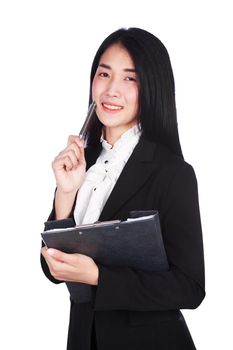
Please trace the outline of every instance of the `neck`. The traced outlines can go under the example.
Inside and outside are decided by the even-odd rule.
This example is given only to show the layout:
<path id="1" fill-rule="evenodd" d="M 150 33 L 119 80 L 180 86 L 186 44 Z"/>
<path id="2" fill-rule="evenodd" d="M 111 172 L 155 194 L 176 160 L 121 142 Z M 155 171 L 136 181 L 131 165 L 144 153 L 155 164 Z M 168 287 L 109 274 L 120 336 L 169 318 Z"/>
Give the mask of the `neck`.
<path id="1" fill-rule="evenodd" d="M 111 128 L 105 127 L 103 131 L 103 134 L 105 139 L 110 145 L 114 145 L 116 142 L 124 133 L 135 125 L 137 123 L 133 124 L 129 127 L 127 128 L 121 127 Z"/>

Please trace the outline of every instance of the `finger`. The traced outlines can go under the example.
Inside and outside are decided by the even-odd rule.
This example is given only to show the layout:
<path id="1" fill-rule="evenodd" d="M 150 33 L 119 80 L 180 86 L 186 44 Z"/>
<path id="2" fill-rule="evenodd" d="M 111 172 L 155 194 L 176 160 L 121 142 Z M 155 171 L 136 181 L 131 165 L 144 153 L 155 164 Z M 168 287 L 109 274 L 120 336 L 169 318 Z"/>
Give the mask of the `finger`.
<path id="1" fill-rule="evenodd" d="M 80 139 L 80 137 L 76 135 L 70 135 L 68 138 L 68 144 L 67 144 L 68 146 L 73 143 L 76 143 L 79 147 L 83 147 L 84 143 L 82 139 Z"/>
<path id="2" fill-rule="evenodd" d="M 43 252 L 46 252 L 48 248 L 46 247 L 48 246 L 43 246 L 41 249 L 41 254 L 43 254 Z"/>
<path id="3" fill-rule="evenodd" d="M 57 160 L 62 159 L 66 157 L 68 157 L 72 163 L 73 167 L 76 167 L 77 166 L 79 161 L 79 157 L 77 155 L 78 154 L 79 155 L 79 151 L 77 151 L 76 152 L 72 149 L 68 149 L 68 150 L 61 152 L 56 158 Z M 76 153 L 77 152 L 77 154 Z"/>
<path id="4" fill-rule="evenodd" d="M 79 136 L 75 135 L 69 135 L 68 137 L 67 146 L 68 146 L 76 141 L 74 140 Z"/>
<path id="5" fill-rule="evenodd" d="M 58 156 L 59 158 L 59 156 L 67 154 L 67 152 L 71 151 L 75 153 L 77 160 L 79 157 L 80 153 L 79 146 L 74 142 L 72 143 L 59 153 Z"/>
<path id="6" fill-rule="evenodd" d="M 51 274 L 55 279 L 60 280 L 64 280 L 64 276 L 66 272 L 69 268 L 67 264 L 64 264 L 64 262 L 56 259 L 48 253 L 49 249 L 46 250 L 41 250 L 41 252 L 46 261 L 47 264 Z"/>
<path id="7" fill-rule="evenodd" d="M 68 254 L 58 250 L 56 249 L 50 248 L 47 250 L 47 254 L 51 257 L 57 261 L 64 263 L 70 266 L 72 265 L 76 265 L 79 257 L 79 254 L 74 254 L 70 253 Z"/>
<path id="8" fill-rule="evenodd" d="M 84 144 L 83 140 L 79 138 L 80 137 L 74 135 L 70 135 L 68 139 L 68 148 L 71 147 L 73 147 L 74 150 L 77 154 L 78 152 L 77 156 L 79 160 L 80 163 L 84 165 L 86 164 L 84 148 Z M 76 146 L 78 147 L 75 147 Z"/>
<path id="9" fill-rule="evenodd" d="M 78 136 L 70 135 L 69 138 L 69 142 L 68 140 L 69 146 L 67 148 L 73 147 L 73 148 L 77 154 L 77 158 L 78 158 L 80 164 L 84 165 L 86 164 L 84 148 L 84 144 L 83 140 L 81 140 Z M 69 143 L 70 142 L 72 143 Z"/>
<path id="10" fill-rule="evenodd" d="M 69 255 L 59 250 L 53 248 L 49 248 L 46 253 L 47 254 L 53 259 L 54 259 L 61 262 L 66 262 L 67 258 L 66 256 Z"/>
<path id="11" fill-rule="evenodd" d="M 47 251 L 48 253 L 48 248 L 47 247 L 43 247 L 42 249 L 41 247 L 41 253 L 46 260 L 52 261 L 52 259 L 51 255 L 48 254 Z"/>
<path id="12" fill-rule="evenodd" d="M 74 166 L 72 162 L 72 161 L 68 155 L 66 156 L 60 157 L 56 157 L 54 161 L 52 162 L 52 166 L 53 170 L 59 170 L 64 169 L 68 171 L 72 170 Z"/>
<path id="13" fill-rule="evenodd" d="M 42 249 L 41 250 L 41 254 L 44 258 L 49 268 L 50 272 L 52 271 L 52 268 L 54 264 L 56 261 L 53 259 L 52 258 L 50 255 L 48 255 L 46 250 Z"/>
<path id="14" fill-rule="evenodd" d="M 79 156 L 78 160 L 79 158 L 79 163 L 84 165 L 86 164 L 85 155 L 84 148 L 84 144 L 82 140 L 81 139 L 81 143 L 78 144 L 79 148 Z"/>
<path id="15" fill-rule="evenodd" d="M 41 249 L 41 253 L 44 257 L 49 265 L 55 267 L 56 265 L 57 267 L 59 263 L 63 263 L 64 261 L 62 259 L 64 253 L 58 250 L 51 248 L 47 248 L 47 250 L 45 250 Z"/>

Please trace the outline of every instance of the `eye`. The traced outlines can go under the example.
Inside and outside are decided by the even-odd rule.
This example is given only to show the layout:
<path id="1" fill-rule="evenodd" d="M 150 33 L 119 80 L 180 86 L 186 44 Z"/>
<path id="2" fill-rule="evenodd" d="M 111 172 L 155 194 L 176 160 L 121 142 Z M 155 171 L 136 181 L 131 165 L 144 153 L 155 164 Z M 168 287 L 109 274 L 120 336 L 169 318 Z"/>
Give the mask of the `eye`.
<path id="1" fill-rule="evenodd" d="M 110 75 L 106 72 L 101 72 L 100 71 L 99 76 L 105 78 L 109 76 Z"/>
<path id="2" fill-rule="evenodd" d="M 124 79 L 127 81 L 131 81 L 136 82 L 137 81 L 136 77 L 128 76 Z"/>

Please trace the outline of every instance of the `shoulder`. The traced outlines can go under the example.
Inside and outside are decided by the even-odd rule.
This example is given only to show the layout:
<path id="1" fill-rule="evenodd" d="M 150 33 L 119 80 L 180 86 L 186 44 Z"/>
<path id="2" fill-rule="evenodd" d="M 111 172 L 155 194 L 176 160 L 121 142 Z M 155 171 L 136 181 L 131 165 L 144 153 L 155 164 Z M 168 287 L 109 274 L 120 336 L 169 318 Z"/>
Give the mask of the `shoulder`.
<path id="1" fill-rule="evenodd" d="M 195 172 L 191 164 L 190 164 L 181 157 L 176 155 L 169 150 L 169 149 L 164 146 L 158 143 L 156 148 L 155 155 L 155 159 L 158 158 L 159 163 L 161 168 L 162 168 L 167 172 L 174 175 L 191 176 L 195 176 Z"/>
<path id="2" fill-rule="evenodd" d="M 160 177 L 161 191 L 163 191 L 163 197 L 165 206 L 168 207 L 169 202 L 173 206 L 180 207 L 182 202 L 187 208 L 191 206 L 193 207 L 198 203 L 198 187 L 196 175 L 192 165 L 187 162 L 182 158 L 173 154 L 172 152 L 165 147 L 161 145 L 157 145 L 157 150 L 155 153 L 159 159 L 159 164 L 158 168 L 160 173 Z"/>
<path id="3" fill-rule="evenodd" d="M 164 219 L 164 215 L 167 213 L 177 213 L 177 219 L 179 214 L 182 215 L 190 209 L 190 213 L 199 215 L 198 202 L 198 185 L 195 172 L 192 166 L 181 157 L 174 154 L 167 148 L 160 144 L 156 144 L 154 155 L 154 164 L 155 164 L 152 183 L 154 183 L 154 192 L 158 198 L 158 202 L 161 219 Z"/>
<path id="4" fill-rule="evenodd" d="M 143 162 L 150 163 L 152 167 L 151 180 L 151 184 L 154 183 L 156 187 L 156 192 L 164 195 L 166 193 L 172 188 L 175 187 L 182 189 L 182 192 L 186 188 L 195 188 L 197 184 L 195 172 L 192 166 L 181 157 L 178 156 L 173 153 L 166 147 L 164 145 L 143 139 L 141 139 L 138 145 L 137 158 L 141 159 Z"/>
<path id="5" fill-rule="evenodd" d="M 197 193 L 197 180 L 195 172 L 192 165 L 187 162 L 182 158 L 175 155 L 163 146 L 159 145 L 158 148 L 158 152 L 162 158 L 160 159 L 161 165 L 162 177 L 166 184 L 167 194 L 173 194 L 177 196 L 177 198 L 184 200 L 184 196 L 185 197 L 193 198 L 193 194 L 191 195 L 189 193 Z"/>
<path id="6" fill-rule="evenodd" d="M 194 169 L 193 169 L 192 165 L 185 161 L 182 157 L 177 155 L 173 153 L 166 147 L 162 144 L 147 140 L 142 138 L 139 143 L 137 152 L 144 162 L 151 162 L 154 164 L 155 170 L 161 172 L 165 175 L 172 176 L 178 174 L 191 174 L 195 175 Z"/>

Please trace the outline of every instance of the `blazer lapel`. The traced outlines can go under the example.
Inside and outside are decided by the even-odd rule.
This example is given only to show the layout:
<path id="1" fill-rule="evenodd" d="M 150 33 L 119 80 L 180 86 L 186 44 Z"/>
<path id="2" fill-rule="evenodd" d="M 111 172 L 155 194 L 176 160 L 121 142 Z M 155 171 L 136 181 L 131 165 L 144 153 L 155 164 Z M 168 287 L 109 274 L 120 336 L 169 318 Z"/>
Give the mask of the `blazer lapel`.
<path id="1" fill-rule="evenodd" d="M 154 154 L 155 154 L 156 144 L 145 139 L 141 138 L 121 173 L 103 209 L 99 219 L 101 221 L 110 219 L 114 217 L 114 215 L 120 208 L 146 181 L 154 170 L 156 165 Z"/>

